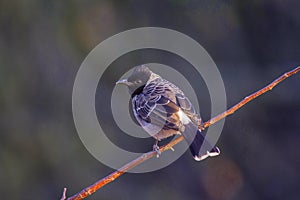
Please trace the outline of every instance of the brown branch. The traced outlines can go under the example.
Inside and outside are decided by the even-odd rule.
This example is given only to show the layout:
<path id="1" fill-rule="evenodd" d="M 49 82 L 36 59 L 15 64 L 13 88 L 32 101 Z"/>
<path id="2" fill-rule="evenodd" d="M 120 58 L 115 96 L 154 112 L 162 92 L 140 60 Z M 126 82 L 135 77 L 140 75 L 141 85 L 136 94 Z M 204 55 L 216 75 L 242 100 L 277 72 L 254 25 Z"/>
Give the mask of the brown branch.
<path id="1" fill-rule="evenodd" d="M 246 97 L 241 101 L 226 111 L 222 113 L 211 119 L 203 124 L 203 127 L 206 128 L 224 118 L 229 115 L 233 114 L 235 111 L 239 109 L 246 104 L 259 96 L 271 90 L 278 84 L 287 78 L 295 74 L 300 71 L 300 66 L 298 66 L 298 67 L 290 71 L 285 73 L 268 85 L 252 94 Z"/>
<path id="2" fill-rule="evenodd" d="M 151 158 L 157 154 L 154 150 L 144 154 L 132 161 L 122 167 L 118 170 L 103 178 L 92 185 L 84 189 L 80 192 L 67 199 L 69 200 L 81 200 L 95 192 L 102 187 L 107 184 L 113 181 L 126 172 L 131 169 L 145 161 Z M 249 102 L 268 91 L 272 90 L 275 86 L 287 78 L 300 71 L 300 67 L 298 67 L 284 74 L 265 87 L 250 95 L 246 97 L 241 101 L 229 109 L 213 118 L 203 124 L 204 128 L 208 127 L 229 115 L 233 114 L 237 110 Z M 164 146 L 160 147 L 160 151 L 163 152 L 170 149 L 175 145 L 183 140 L 183 136 L 180 136 Z M 65 189 L 61 200 L 65 200 L 66 198 L 65 196 L 66 192 Z"/>
<path id="3" fill-rule="evenodd" d="M 95 192 L 102 187 L 107 184 L 113 181 L 125 173 L 130 169 L 131 169 L 158 154 L 157 153 L 156 151 L 151 151 L 147 153 L 145 153 L 139 157 L 125 165 L 116 171 L 103 178 L 92 185 L 84 189 L 78 193 L 67 199 L 68 200 L 81 200 Z M 167 145 L 160 147 L 160 151 L 163 152 L 167 150 L 172 148 L 175 145 L 183 140 L 183 136 L 181 136 L 168 143 Z"/>

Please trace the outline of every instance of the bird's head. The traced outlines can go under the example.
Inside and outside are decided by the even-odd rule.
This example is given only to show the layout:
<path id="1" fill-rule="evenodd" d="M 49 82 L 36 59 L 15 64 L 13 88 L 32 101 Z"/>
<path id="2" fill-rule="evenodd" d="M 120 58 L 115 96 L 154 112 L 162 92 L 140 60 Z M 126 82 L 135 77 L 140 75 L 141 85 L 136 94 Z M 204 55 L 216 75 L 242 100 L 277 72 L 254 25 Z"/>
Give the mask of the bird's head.
<path id="1" fill-rule="evenodd" d="M 144 65 L 142 65 L 135 67 L 135 68 L 130 76 L 126 79 L 120 80 L 115 83 L 118 84 L 123 84 L 127 86 L 129 90 L 130 94 L 138 93 L 137 92 L 138 90 L 142 90 L 145 85 L 150 78 L 152 73 L 153 73 L 149 68 Z"/>

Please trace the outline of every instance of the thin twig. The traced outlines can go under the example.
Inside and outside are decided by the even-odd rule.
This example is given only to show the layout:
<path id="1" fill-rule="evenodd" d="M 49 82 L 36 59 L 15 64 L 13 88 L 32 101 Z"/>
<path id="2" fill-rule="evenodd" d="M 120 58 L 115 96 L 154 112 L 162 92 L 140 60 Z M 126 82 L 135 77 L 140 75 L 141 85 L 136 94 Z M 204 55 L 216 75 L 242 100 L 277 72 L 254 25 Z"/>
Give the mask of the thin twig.
<path id="1" fill-rule="evenodd" d="M 153 156 L 157 155 L 157 151 L 151 151 L 147 153 L 145 153 L 139 157 L 125 165 L 116 171 L 96 182 L 92 185 L 84 189 L 78 193 L 67 199 L 68 200 L 81 200 L 95 192 L 102 187 L 107 184 L 113 181 L 125 173 L 130 169 L 153 157 Z M 181 136 L 168 143 L 167 145 L 160 147 L 160 151 L 163 152 L 171 148 L 178 143 L 183 140 L 183 136 Z"/>
<path id="2" fill-rule="evenodd" d="M 287 78 L 295 74 L 300 71 L 300 66 L 298 66 L 298 67 L 290 71 L 285 73 L 268 85 L 252 94 L 246 97 L 241 101 L 226 111 L 222 113 L 211 119 L 203 124 L 203 127 L 206 128 L 224 118 L 229 115 L 233 114 L 235 111 L 239 109 L 246 104 L 259 96 L 271 90 L 278 84 Z"/>
<path id="3" fill-rule="evenodd" d="M 118 170 L 103 178 L 92 185 L 84 189 L 80 192 L 67 199 L 69 200 L 81 200 L 95 192 L 102 187 L 107 184 L 113 181 L 126 172 L 131 169 L 145 161 L 151 158 L 157 154 L 156 151 L 151 151 L 144 154 L 132 161 L 122 167 Z M 203 124 L 204 128 L 208 127 L 229 115 L 233 114 L 237 110 L 249 102 L 268 91 L 272 90 L 275 86 L 287 78 L 300 71 L 300 67 L 298 67 L 284 74 L 265 87 L 250 95 L 246 97 L 241 101 L 229 109 L 213 118 Z M 183 140 L 183 135 L 173 140 L 165 146 L 160 147 L 160 151 L 163 152 L 170 149 L 175 145 Z M 64 190 L 62 200 L 65 199 L 66 190 Z"/>

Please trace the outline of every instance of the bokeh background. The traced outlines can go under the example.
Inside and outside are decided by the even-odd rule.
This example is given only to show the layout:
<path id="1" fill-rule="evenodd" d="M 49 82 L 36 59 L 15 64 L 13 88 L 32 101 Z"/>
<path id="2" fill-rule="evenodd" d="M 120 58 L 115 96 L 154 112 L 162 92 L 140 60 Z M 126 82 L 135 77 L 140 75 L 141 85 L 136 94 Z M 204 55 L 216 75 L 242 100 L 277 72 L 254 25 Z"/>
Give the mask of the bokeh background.
<path id="1" fill-rule="evenodd" d="M 73 0 L 57 1 L 35 0 L 20 1 L 14 0 L 0 0 L 0 194 L 3 199 L 60 199 L 64 186 L 68 188 L 68 195 L 74 194 L 95 181 L 113 171 L 92 157 L 80 141 L 73 122 L 71 100 L 73 83 L 78 69 L 85 56 L 100 42 L 113 35 L 128 29 L 149 26 L 165 27 L 176 30 L 188 35 L 200 43 L 208 52 L 216 63 L 222 75 L 227 92 L 228 106 L 233 105 L 244 97 L 265 85 L 283 73 L 300 64 L 300 1 L 275 1 L 188 0 L 138 1 L 137 0 L 85 1 Z M 300 199 L 300 152 L 298 148 L 300 144 L 300 74 L 290 78 L 268 93 L 252 102 L 228 118 L 218 144 L 222 152 L 221 156 L 208 159 L 202 162 L 195 162 L 188 152 L 171 165 L 159 171 L 142 174 L 127 174 L 103 188 L 87 199 L 158 199 L 203 199 L 207 200 L 252 199 Z M 154 59 L 160 56 L 160 52 L 145 52 L 141 55 L 133 54 L 123 65 L 150 60 L 147 53 Z M 142 151 L 148 151 L 151 145 L 137 144 L 127 140 L 118 140 L 117 133 L 114 133 L 116 143 L 134 145 Z M 111 72 L 108 78 L 107 87 L 112 87 L 117 77 Z M 200 110 L 204 120 L 209 120 L 209 106 Z M 97 105 L 97 112 L 101 113 L 101 105 Z M 204 102 L 208 99 L 207 95 L 203 95 Z M 171 58 L 166 63 L 173 63 Z"/>

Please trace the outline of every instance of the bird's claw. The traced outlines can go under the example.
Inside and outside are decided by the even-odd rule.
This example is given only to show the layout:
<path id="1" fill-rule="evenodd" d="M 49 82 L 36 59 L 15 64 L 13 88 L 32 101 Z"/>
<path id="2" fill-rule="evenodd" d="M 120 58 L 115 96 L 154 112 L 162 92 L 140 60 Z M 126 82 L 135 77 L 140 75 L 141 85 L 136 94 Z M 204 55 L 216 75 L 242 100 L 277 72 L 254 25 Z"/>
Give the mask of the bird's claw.
<path id="1" fill-rule="evenodd" d="M 154 144 L 153 147 L 153 151 L 154 151 L 158 154 L 156 155 L 158 159 L 161 154 L 161 152 L 158 145 L 156 144 Z"/>
<path id="2" fill-rule="evenodd" d="M 204 130 L 205 130 L 204 124 L 202 123 L 201 122 L 198 126 L 198 128 L 200 131 L 200 132 Z"/>

